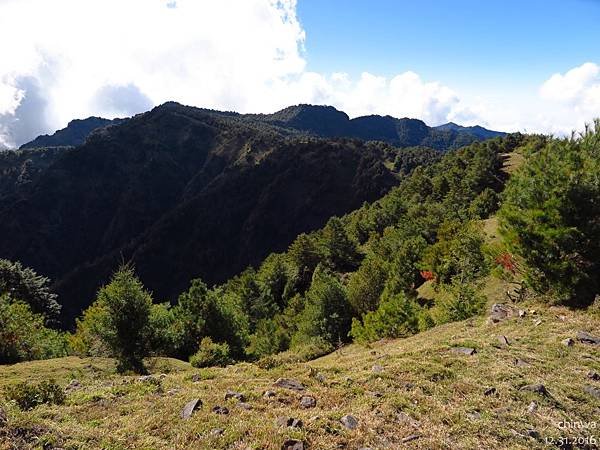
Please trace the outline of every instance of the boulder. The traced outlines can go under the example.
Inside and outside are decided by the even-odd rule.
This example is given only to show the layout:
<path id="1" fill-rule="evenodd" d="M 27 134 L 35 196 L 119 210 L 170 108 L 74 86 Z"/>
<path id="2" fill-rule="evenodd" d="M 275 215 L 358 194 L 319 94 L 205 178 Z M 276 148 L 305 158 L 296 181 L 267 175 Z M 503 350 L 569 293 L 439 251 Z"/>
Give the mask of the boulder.
<path id="1" fill-rule="evenodd" d="M 251 410 L 253 406 L 245 402 L 239 402 L 237 405 L 237 407 L 242 408 L 240 409 Z"/>
<path id="2" fill-rule="evenodd" d="M 225 400 L 229 400 L 229 399 L 233 398 L 239 401 L 240 402 L 245 402 L 246 400 L 245 396 L 241 393 L 229 390 L 227 390 L 225 396 Z"/>
<path id="3" fill-rule="evenodd" d="M 453 353 L 462 354 L 470 356 L 475 354 L 477 352 L 476 349 L 472 348 L 464 347 L 455 347 L 451 349 Z"/>
<path id="4" fill-rule="evenodd" d="M 276 397 L 276 392 L 271 390 L 268 390 L 263 393 L 263 398 L 268 399 Z"/>
<path id="5" fill-rule="evenodd" d="M 505 336 L 504 335 L 500 335 L 499 337 L 498 335 L 498 342 L 503 346 L 509 346 L 510 344 L 510 343 L 509 339 Z"/>
<path id="6" fill-rule="evenodd" d="M 220 428 L 215 428 L 210 431 L 210 435 L 213 437 L 218 437 L 224 434 L 224 429 Z"/>
<path id="7" fill-rule="evenodd" d="M 290 379 L 280 378 L 279 377 L 274 384 L 274 386 L 287 389 L 301 391 L 305 390 L 305 388 L 303 384 L 296 380 Z"/>
<path id="8" fill-rule="evenodd" d="M 202 401 L 198 398 L 197 398 L 188 402 L 184 407 L 181 414 L 181 417 L 185 420 L 189 419 L 193 415 L 194 411 L 202 406 Z"/>
<path id="9" fill-rule="evenodd" d="M 298 428 L 302 428 L 303 424 L 302 420 L 295 418 L 294 418 L 282 416 L 276 419 L 276 424 L 280 427 Z"/>
<path id="10" fill-rule="evenodd" d="M 518 358 L 514 360 L 514 365 L 518 367 L 529 367 L 531 364 L 521 359 Z"/>
<path id="11" fill-rule="evenodd" d="M 301 408 L 305 409 L 312 408 L 316 407 L 317 402 L 315 398 L 312 396 L 302 396 L 300 399 L 299 404 Z"/>
<path id="12" fill-rule="evenodd" d="M 304 450 L 305 448 L 304 443 L 301 441 L 293 439 L 287 439 L 283 444 L 281 448 L 283 450 Z"/>
<path id="13" fill-rule="evenodd" d="M 600 345 L 600 337 L 594 336 L 589 333 L 582 331 L 581 331 L 577 333 L 576 338 L 580 341 L 587 344 L 598 345 Z"/>
<path id="14" fill-rule="evenodd" d="M 487 396 L 489 396 L 495 394 L 497 390 L 496 389 L 495 387 L 490 387 L 484 391 L 484 395 Z"/>
<path id="15" fill-rule="evenodd" d="M 358 421 L 354 416 L 350 415 L 344 415 L 340 420 L 340 421 L 345 428 L 352 430 L 356 429 L 358 426 Z"/>
<path id="16" fill-rule="evenodd" d="M 600 374 L 594 371 L 590 371 L 587 373 L 587 377 L 592 380 L 596 381 L 600 381 Z"/>
<path id="17" fill-rule="evenodd" d="M 212 412 L 218 414 L 222 415 L 226 415 L 229 414 L 229 411 L 227 407 L 217 405 L 212 408 Z"/>
<path id="18" fill-rule="evenodd" d="M 514 309 L 510 306 L 505 304 L 501 304 L 497 303 L 498 304 L 493 304 L 491 308 L 490 319 L 493 323 L 499 322 L 513 316 L 514 314 Z"/>
<path id="19" fill-rule="evenodd" d="M 591 396 L 597 398 L 595 399 L 600 399 L 600 388 L 595 387 L 590 385 L 586 385 L 583 390 L 584 390 L 584 392 Z"/>
<path id="20" fill-rule="evenodd" d="M 529 405 L 527 409 L 528 412 L 530 413 L 534 413 L 538 408 L 538 406 L 536 402 L 532 401 Z"/>
<path id="21" fill-rule="evenodd" d="M 525 391 L 533 392 L 539 394 L 539 395 L 548 396 L 549 394 L 547 390 L 543 384 L 533 384 L 529 385 L 526 385 L 520 388 L 520 390 Z"/>
<path id="22" fill-rule="evenodd" d="M 561 341 L 561 342 L 564 346 L 571 347 L 574 345 L 575 341 L 571 338 L 567 338 Z"/>

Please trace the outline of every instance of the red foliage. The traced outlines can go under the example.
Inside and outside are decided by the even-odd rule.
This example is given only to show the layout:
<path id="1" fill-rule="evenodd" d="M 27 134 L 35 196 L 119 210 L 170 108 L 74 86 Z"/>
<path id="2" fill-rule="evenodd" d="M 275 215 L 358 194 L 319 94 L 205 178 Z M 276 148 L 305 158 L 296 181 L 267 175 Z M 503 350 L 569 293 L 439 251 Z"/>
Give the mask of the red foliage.
<path id="1" fill-rule="evenodd" d="M 423 270 L 425 271 L 420 271 L 420 274 L 423 279 L 427 281 L 432 280 L 433 280 L 436 278 L 435 274 L 431 271 Z"/>
<path id="2" fill-rule="evenodd" d="M 516 264 L 511 254 L 507 253 L 502 253 L 504 254 L 501 254 L 497 257 L 496 258 L 495 262 L 500 265 L 506 270 L 514 274 L 516 271 Z"/>

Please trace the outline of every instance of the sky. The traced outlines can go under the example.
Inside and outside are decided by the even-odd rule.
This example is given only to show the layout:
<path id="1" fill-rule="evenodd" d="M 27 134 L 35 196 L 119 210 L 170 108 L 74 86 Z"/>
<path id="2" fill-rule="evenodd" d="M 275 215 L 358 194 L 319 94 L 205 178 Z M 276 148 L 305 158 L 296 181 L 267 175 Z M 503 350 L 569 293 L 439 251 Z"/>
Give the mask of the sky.
<path id="1" fill-rule="evenodd" d="M 353 117 L 370 114 L 418 118 L 433 126 L 450 121 L 465 125 L 479 124 L 496 130 L 568 134 L 600 114 L 600 0 L 419 0 L 133 0 L 0 0 L 0 27 L 3 37 L 0 47 L 0 147 L 15 147 L 41 134 L 64 127 L 70 120 L 95 115 L 109 118 L 130 116 L 171 100 L 190 105 L 242 112 L 272 112 L 295 103 L 331 104 Z"/>

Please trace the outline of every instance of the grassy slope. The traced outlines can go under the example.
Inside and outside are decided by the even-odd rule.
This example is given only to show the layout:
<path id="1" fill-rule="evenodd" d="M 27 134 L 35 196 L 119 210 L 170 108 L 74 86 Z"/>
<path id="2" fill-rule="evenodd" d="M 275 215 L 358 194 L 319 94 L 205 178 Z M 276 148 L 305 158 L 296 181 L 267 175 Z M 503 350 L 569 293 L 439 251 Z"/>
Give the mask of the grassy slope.
<path id="1" fill-rule="evenodd" d="M 307 364 L 291 364 L 266 371 L 250 364 L 241 364 L 222 369 L 197 370 L 179 361 L 164 359 L 153 360 L 155 373 L 168 372 L 159 386 L 130 377 L 116 376 L 112 360 L 68 358 L 19 364 L 0 368 L 0 389 L 7 390 L 15 381 L 53 377 L 63 386 L 76 377 L 83 387 L 70 393 L 64 406 L 42 406 L 30 412 L 21 412 L 8 402 L 1 402 L 9 417 L 9 430 L 21 429 L 21 436 L 29 429 L 41 436 L 28 438 L 31 448 L 46 441 L 65 448 L 234 448 L 279 448 L 286 437 L 302 438 L 316 449 L 347 447 L 402 448 L 402 439 L 415 433 L 422 436 L 405 445 L 413 448 L 544 448 L 544 437 L 578 434 L 557 429 L 559 420 L 597 421 L 600 402 L 582 391 L 585 384 L 600 384 L 586 378 L 589 370 L 600 372 L 600 350 L 578 342 L 570 349 L 560 343 L 581 329 L 600 334 L 600 321 L 597 315 L 555 307 L 545 307 L 531 303 L 521 307 L 537 310 L 521 319 L 515 318 L 493 325 L 483 317 L 442 326 L 406 339 L 380 342 L 369 348 L 352 345 Z M 317 398 L 317 408 L 302 411 L 298 406 L 299 393 L 273 388 L 272 383 L 280 376 L 296 378 L 305 384 L 309 393 Z M 223 399 L 227 388 L 246 393 L 253 410 L 246 411 Z M 205 404 L 188 422 L 178 416 L 185 403 L 196 396 Z M 275 421 L 278 416 L 298 417 L 305 421 L 303 430 L 277 428 Z M 544 383 L 552 398 L 518 390 L 523 384 Z M 352 414 L 360 420 L 359 428 L 353 431 L 345 430 L 338 421 L 345 414 Z M 457 355 L 449 350 L 454 346 L 473 346 L 478 352 L 472 356 Z M 216 404 L 230 407 L 230 415 L 222 416 L 210 411 Z M 506 335 L 513 343 L 507 347 L 499 346 L 497 335 Z M 274 400 L 262 399 L 262 391 L 273 389 L 278 393 Z M 400 410 L 419 422 L 415 424 L 401 421 Z M 540 405 L 536 413 L 527 413 L 527 407 L 534 400 Z M 518 367 L 513 363 L 516 358 L 530 362 L 530 367 Z M 213 428 L 225 429 L 222 437 L 210 437 Z M 529 429 L 538 430 L 540 438 L 524 437 Z M 5 438 L 4 448 L 13 448 L 14 438 Z M 498 392 L 486 397 L 483 391 L 494 386 Z M 204 380 L 194 383 L 190 378 L 198 372 Z M 373 365 L 381 365 L 383 372 L 373 373 Z M 318 371 L 326 377 L 323 383 L 315 375 Z M 579 433 L 600 435 L 597 429 Z"/>

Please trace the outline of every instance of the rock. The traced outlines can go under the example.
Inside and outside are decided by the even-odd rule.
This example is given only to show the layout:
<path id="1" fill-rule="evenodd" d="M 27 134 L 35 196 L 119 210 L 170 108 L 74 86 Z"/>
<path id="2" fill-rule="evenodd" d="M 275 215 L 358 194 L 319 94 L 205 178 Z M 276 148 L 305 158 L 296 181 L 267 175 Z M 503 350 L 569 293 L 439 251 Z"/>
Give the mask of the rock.
<path id="1" fill-rule="evenodd" d="M 382 366 L 378 365 L 374 365 L 372 368 L 372 372 L 378 374 L 383 372 L 384 370 Z"/>
<path id="2" fill-rule="evenodd" d="M 220 428 L 215 428 L 210 431 L 210 436 L 214 437 L 218 437 L 223 435 L 224 433 L 224 429 Z"/>
<path id="3" fill-rule="evenodd" d="M 8 418 L 6 413 L 1 407 L 0 409 L 0 427 L 1 427 L 5 426 L 8 422 Z"/>
<path id="4" fill-rule="evenodd" d="M 219 405 L 212 407 L 212 412 L 218 414 L 222 415 L 226 415 L 229 414 L 229 411 L 227 407 L 217 406 Z"/>
<path id="5" fill-rule="evenodd" d="M 597 374 L 599 373 L 593 371 L 589 371 L 587 374 L 587 377 L 592 380 L 596 381 L 600 381 L 600 374 Z"/>
<path id="6" fill-rule="evenodd" d="M 163 380 L 168 376 L 164 373 L 162 373 L 159 375 L 159 379 Z"/>
<path id="7" fill-rule="evenodd" d="M 587 344 L 598 345 L 600 345 L 600 337 L 597 337 L 590 334 L 586 332 L 581 331 L 577 333 L 576 338 L 580 341 Z"/>
<path id="8" fill-rule="evenodd" d="M 514 360 L 514 365 L 518 367 L 528 367 L 531 365 L 528 362 L 518 358 Z"/>
<path id="9" fill-rule="evenodd" d="M 404 424 L 408 424 L 416 428 L 420 428 L 421 424 L 420 422 L 412 418 L 407 414 L 406 413 L 401 411 L 396 414 L 397 421 L 400 423 Z"/>
<path id="10" fill-rule="evenodd" d="M 514 310 L 511 306 L 503 304 L 493 304 L 491 308 L 490 320 L 494 323 L 496 323 L 506 319 L 514 315 Z"/>
<path id="11" fill-rule="evenodd" d="M 583 389 L 585 393 L 586 393 L 596 398 L 596 399 L 600 399 L 600 388 L 595 387 L 590 385 L 586 385 Z"/>
<path id="12" fill-rule="evenodd" d="M 276 420 L 276 424 L 280 427 L 298 428 L 302 428 L 303 424 L 302 420 L 295 418 L 291 418 L 283 416 L 284 417 L 278 417 Z"/>
<path id="13" fill-rule="evenodd" d="M 198 398 L 197 398 L 188 402 L 184 407 L 182 411 L 181 416 L 184 420 L 188 419 L 193 415 L 194 411 L 202 406 L 202 401 Z"/>
<path id="14" fill-rule="evenodd" d="M 526 311 L 522 309 L 519 309 L 518 313 L 518 317 L 521 318 L 525 317 L 526 313 Z"/>
<path id="15" fill-rule="evenodd" d="M 245 402 L 239 402 L 237 405 L 239 408 L 247 410 L 251 410 L 253 406 Z"/>
<path id="16" fill-rule="evenodd" d="M 166 393 L 166 395 L 170 396 L 175 395 L 178 391 L 179 393 L 179 389 L 173 388 L 175 389 L 169 389 Z"/>
<path id="17" fill-rule="evenodd" d="M 304 450 L 305 448 L 304 443 L 301 441 L 293 439 L 287 439 L 283 444 L 281 448 L 283 450 Z"/>
<path id="18" fill-rule="evenodd" d="M 326 377 L 321 373 L 317 373 L 315 377 L 320 383 L 324 383 L 326 381 Z"/>
<path id="19" fill-rule="evenodd" d="M 496 393 L 496 388 L 494 387 L 490 387 L 484 391 L 484 395 L 487 396 L 488 396 L 492 395 Z"/>
<path id="20" fill-rule="evenodd" d="M 537 430 L 531 429 L 530 429 L 526 431 L 526 435 L 535 439 L 540 439 L 540 434 Z"/>
<path id="21" fill-rule="evenodd" d="M 348 429 L 353 430 L 357 428 L 358 426 L 358 421 L 354 416 L 350 415 L 344 415 L 340 420 L 343 426 L 347 428 Z"/>
<path id="22" fill-rule="evenodd" d="M 246 400 L 245 396 L 241 393 L 229 390 L 228 389 L 225 395 L 225 400 L 229 400 L 229 399 L 233 398 L 239 401 L 240 402 L 245 402 Z"/>
<path id="23" fill-rule="evenodd" d="M 575 341 L 571 338 L 568 338 L 561 341 L 561 342 L 564 346 L 571 347 L 574 345 Z"/>
<path id="24" fill-rule="evenodd" d="M 542 324 L 542 320 L 541 319 L 537 319 L 534 323 L 535 326 L 538 326 Z"/>
<path id="25" fill-rule="evenodd" d="M 475 354 L 476 352 L 477 351 L 473 348 L 463 347 L 455 347 L 451 349 L 453 353 L 462 354 L 470 356 Z"/>
<path id="26" fill-rule="evenodd" d="M 201 381 L 202 379 L 200 375 L 201 374 L 194 374 L 191 379 L 194 383 Z"/>
<path id="27" fill-rule="evenodd" d="M 420 438 L 422 436 L 418 434 L 412 434 L 402 439 L 402 443 L 407 443 L 415 440 Z"/>
<path id="28" fill-rule="evenodd" d="M 143 375 L 137 378 L 139 379 L 136 379 L 140 382 L 152 382 L 154 381 L 154 377 L 151 375 Z"/>
<path id="29" fill-rule="evenodd" d="M 275 397 L 276 397 L 276 392 L 275 392 L 271 390 L 268 390 L 263 393 L 263 398 L 268 399 Z"/>
<path id="30" fill-rule="evenodd" d="M 65 387 L 65 391 L 70 391 L 75 390 L 81 388 L 81 383 L 76 379 L 72 379 L 69 384 Z"/>
<path id="31" fill-rule="evenodd" d="M 548 396 L 549 394 L 547 390 L 544 385 L 540 384 L 533 384 L 531 385 L 526 385 L 520 388 L 520 390 L 525 391 L 533 392 L 539 394 L 539 395 Z"/>
<path id="32" fill-rule="evenodd" d="M 533 413 L 538 410 L 538 406 L 536 402 L 532 401 L 529 405 L 527 409 L 527 410 L 529 413 Z"/>
<path id="33" fill-rule="evenodd" d="M 282 388 L 293 390 L 301 391 L 305 390 L 305 389 L 304 385 L 296 380 L 290 379 L 279 378 L 274 384 L 276 386 Z"/>
<path id="34" fill-rule="evenodd" d="M 475 412 L 467 413 L 467 418 L 472 421 L 476 421 L 481 419 L 481 413 L 474 411 Z"/>
<path id="35" fill-rule="evenodd" d="M 510 345 L 510 341 L 509 340 L 506 336 L 502 335 L 500 336 L 498 336 L 498 341 L 501 345 L 505 346 L 509 346 Z"/>
<path id="36" fill-rule="evenodd" d="M 311 396 L 302 396 L 299 402 L 301 408 L 306 409 L 310 408 L 314 408 L 316 406 L 317 402 L 315 398 Z"/>

